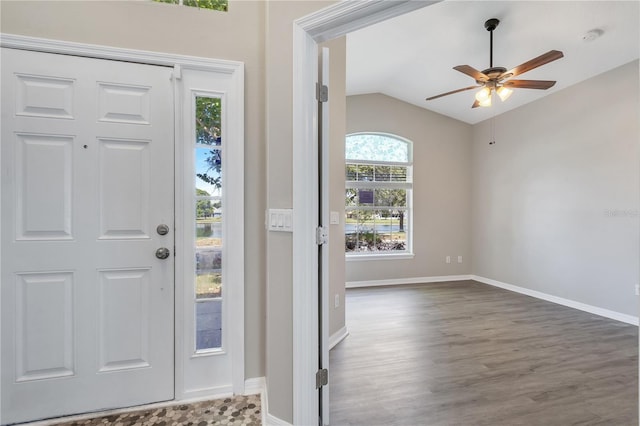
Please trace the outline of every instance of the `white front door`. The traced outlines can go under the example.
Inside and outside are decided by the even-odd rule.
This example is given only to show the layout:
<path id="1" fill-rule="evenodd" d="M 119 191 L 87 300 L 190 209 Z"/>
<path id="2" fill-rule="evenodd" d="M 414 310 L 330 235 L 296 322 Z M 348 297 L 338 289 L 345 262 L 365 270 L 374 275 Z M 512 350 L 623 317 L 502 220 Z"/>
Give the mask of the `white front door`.
<path id="1" fill-rule="evenodd" d="M 3 424 L 171 399 L 174 395 L 174 287 L 174 166 L 173 161 L 174 121 L 171 68 L 2 48 L 1 219 L 1 308 L 2 402 L 0 420 Z M 172 253 L 165 259 L 157 258 L 156 250 L 165 246 Z M 162 236 L 158 226 L 167 225 L 168 233 Z"/>

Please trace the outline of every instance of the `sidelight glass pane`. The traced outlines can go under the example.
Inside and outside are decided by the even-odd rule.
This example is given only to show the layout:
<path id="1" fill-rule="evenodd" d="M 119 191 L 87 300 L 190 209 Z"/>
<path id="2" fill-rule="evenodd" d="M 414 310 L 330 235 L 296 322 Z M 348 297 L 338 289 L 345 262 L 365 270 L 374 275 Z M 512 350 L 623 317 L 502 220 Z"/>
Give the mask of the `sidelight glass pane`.
<path id="1" fill-rule="evenodd" d="M 204 350 L 218 348 L 222 347 L 222 299 L 200 301 L 196 303 L 196 350 Z"/>
<path id="2" fill-rule="evenodd" d="M 223 188 L 222 172 L 221 99 L 206 97 L 196 97 L 195 102 L 195 125 L 196 129 L 194 154 L 195 166 L 195 230 L 195 281 L 194 285 L 195 299 L 195 337 L 197 351 L 219 349 L 222 345 L 223 281 L 224 273 L 222 269 L 223 246 L 222 192 Z"/>
<path id="3" fill-rule="evenodd" d="M 204 298 L 222 297 L 222 248 L 219 237 L 198 237 L 198 244 L 203 244 L 196 247 L 196 299 Z"/>
<path id="4" fill-rule="evenodd" d="M 196 97 L 196 144 L 205 145 L 220 146 L 222 141 L 222 134 L 221 121 L 222 107 L 220 98 L 206 97 Z"/>
<path id="5" fill-rule="evenodd" d="M 195 177 L 197 196 L 220 196 L 222 187 L 222 154 L 220 150 L 216 149 L 202 148 L 196 148 L 195 171 Z M 198 190 L 203 192 L 198 194 Z"/>

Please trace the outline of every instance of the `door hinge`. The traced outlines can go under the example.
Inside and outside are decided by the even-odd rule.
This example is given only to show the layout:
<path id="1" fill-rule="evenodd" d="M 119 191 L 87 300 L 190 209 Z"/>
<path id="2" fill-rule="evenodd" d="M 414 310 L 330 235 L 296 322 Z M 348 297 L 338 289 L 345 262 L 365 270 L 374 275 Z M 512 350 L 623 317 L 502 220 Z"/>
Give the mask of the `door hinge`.
<path id="1" fill-rule="evenodd" d="M 317 371 L 316 376 L 316 389 L 320 389 L 323 385 L 324 386 L 328 384 L 328 370 L 326 369 L 321 369 Z"/>
<path id="2" fill-rule="evenodd" d="M 319 84 L 321 83 L 316 83 L 316 99 L 320 102 L 327 102 L 328 100 L 328 86 L 324 85 Z"/>
<path id="3" fill-rule="evenodd" d="M 328 231 L 327 227 L 322 227 L 322 226 L 316 228 L 316 244 L 319 245 L 323 245 L 327 243 L 328 241 Z"/>

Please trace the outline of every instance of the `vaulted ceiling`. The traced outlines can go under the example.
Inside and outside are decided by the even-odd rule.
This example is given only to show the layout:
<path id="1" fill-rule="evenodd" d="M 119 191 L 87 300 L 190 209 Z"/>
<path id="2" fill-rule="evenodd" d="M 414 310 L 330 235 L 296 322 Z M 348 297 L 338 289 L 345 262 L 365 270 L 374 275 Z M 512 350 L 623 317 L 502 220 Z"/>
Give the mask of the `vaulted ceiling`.
<path id="1" fill-rule="evenodd" d="M 476 123 L 538 99 L 638 58 L 640 53 L 640 1 L 444 1 L 352 33 L 347 36 L 347 95 L 381 93 L 471 124 Z M 493 65 L 509 69 L 553 49 L 563 51 L 563 58 L 518 76 L 519 79 L 557 80 L 556 86 L 546 90 L 516 89 L 507 101 L 494 100 L 492 107 L 472 109 L 475 89 L 426 102 L 427 97 L 476 84 L 472 78 L 452 69 L 456 65 L 469 65 L 479 70 L 489 68 L 489 33 L 483 26 L 488 18 L 498 18 L 500 23 L 494 34 L 494 46 Z M 588 42 L 584 38 L 588 31 L 601 30 L 602 36 Z M 605 98 L 593 102 L 606 102 Z"/>

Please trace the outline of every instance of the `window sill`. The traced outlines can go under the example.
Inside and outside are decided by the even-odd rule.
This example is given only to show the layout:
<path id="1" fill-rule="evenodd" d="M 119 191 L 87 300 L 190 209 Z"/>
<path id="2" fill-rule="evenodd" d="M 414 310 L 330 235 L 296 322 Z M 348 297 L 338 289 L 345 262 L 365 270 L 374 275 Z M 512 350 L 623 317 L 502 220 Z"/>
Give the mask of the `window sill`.
<path id="1" fill-rule="evenodd" d="M 415 255 L 412 253 L 399 253 L 397 254 L 371 254 L 353 255 L 345 254 L 345 259 L 347 262 L 356 261 L 361 261 L 384 260 L 408 260 L 413 259 Z"/>

